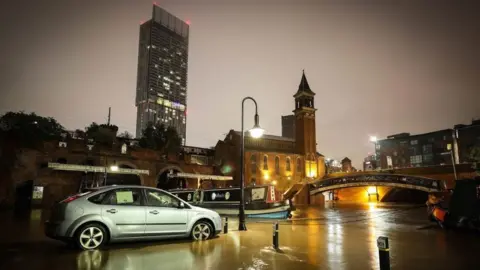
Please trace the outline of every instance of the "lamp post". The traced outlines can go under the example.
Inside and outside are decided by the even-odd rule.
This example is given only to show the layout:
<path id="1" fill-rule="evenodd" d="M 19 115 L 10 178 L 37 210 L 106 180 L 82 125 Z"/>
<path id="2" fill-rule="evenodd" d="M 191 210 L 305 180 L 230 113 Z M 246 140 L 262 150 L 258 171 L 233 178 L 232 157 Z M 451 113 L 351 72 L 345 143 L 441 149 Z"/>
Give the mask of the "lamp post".
<path id="1" fill-rule="evenodd" d="M 249 130 L 250 136 L 253 138 L 259 138 L 263 135 L 264 131 L 259 125 L 259 121 L 258 108 L 257 102 L 251 97 L 246 97 L 242 100 L 241 123 L 241 150 L 240 173 L 240 188 L 241 194 L 240 194 L 239 217 L 239 231 L 243 231 L 247 230 L 245 222 L 245 212 L 244 189 L 245 184 L 244 175 L 244 165 L 245 145 L 244 140 L 245 142 L 244 121 L 244 104 L 246 100 L 251 100 L 255 105 L 255 109 L 254 124 L 253 128 Z"/>
<path id="2" fill-rule="evenodd" d="M 378 140 L 376 136 L 370 136 L 370 143 L 371 141 L 374 145 L 374 153 L 375 165 L 375 169 L 377 168 L 379 164 L 377 163 L 379 163 L 377 159 L 377 142 Z"/>

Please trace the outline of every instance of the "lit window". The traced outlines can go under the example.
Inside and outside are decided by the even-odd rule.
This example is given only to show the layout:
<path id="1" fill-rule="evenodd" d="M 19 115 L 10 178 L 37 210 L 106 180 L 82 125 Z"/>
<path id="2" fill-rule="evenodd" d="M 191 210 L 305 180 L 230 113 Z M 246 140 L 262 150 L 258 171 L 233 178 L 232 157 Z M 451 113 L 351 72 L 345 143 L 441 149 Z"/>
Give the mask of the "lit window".
<path id="1" fill-rule="evenodd" d="M 250 159 L 250 166 L 251 172 L 252 174 L 256 174 L 257 167 L 257 163 L 256 156 L 257 155 L 253 154 Z"/>

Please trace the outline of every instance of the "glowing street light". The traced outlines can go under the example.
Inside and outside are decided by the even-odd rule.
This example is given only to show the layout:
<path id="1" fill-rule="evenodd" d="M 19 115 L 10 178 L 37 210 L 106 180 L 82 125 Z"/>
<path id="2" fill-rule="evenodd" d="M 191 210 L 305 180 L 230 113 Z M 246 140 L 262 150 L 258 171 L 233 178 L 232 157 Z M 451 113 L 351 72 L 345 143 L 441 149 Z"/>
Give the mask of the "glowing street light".
<path id="1" fill-rule="evenodd" d="M 258 138 L 262 137 L 264 133 L 264 129 L 262 129 L 259 125 L 259 117 L 257 113 L 255 115 L 255 123 L 253 128 L 249 130 L 250 136 L 253 138 Z"/>
<path id="2" fill-rule="evenodd" d="M 255 105 L 255 109 L 254 124 L 253 128 L 249 130 L 250 136 L 253 138 L 259 138 L 264 134 L 264 130 L 260 128 L 259 122 L 258 107 L 257 102 L 251 97 L 245 97 L 242 101 L 241 124 L 241 145 L 240 178 L 240 187 L 241 195 L 240 193 L 239 216 L 239 231 L 247 231 L 245 220 L 245 211 L 244 188 L 245 184 L 244 175 L 244 164 L 245 148 L 244 115 L 244 104 L 246 100 L 251 100 Z"/>

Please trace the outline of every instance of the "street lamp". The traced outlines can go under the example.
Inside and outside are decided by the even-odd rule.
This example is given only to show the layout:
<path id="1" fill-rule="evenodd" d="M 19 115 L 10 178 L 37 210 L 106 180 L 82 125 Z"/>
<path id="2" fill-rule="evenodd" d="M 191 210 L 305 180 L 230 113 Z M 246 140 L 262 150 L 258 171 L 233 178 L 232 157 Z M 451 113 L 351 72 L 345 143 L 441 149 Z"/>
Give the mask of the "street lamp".
<path id="1" fill-rule="evenodd" d="M 115 164 L 111 166 L 110 169 L 110 170 L 115 172 L 118 171 L 119 167 Z"/>
<path id="2" fill-rule="evenodd" d="M 376 136 L 370 136 L 370 142 L 374 143 L 374 152 L 375 164 L 375 168 L 377 168 L 379 164 L 378 164 L 379 162 L 377 160 L 377 144 L 378 140 Z"/>
<path id="3" fill-rule="evenodd" d="M 239 216 L 239 231 L 247 231 L 245 220 L 245 211 L 244 188 L 245 184 L 244 175 L 244 158 L 245 154 L 244 129 L 244 104 L 246 100 L 251 100 L 255 105 L 255 109 L 254 124 L 253 128 L 249 130 L 250 136 L 253 138 L 259 138 L 264 134 L 264 130 L 260 128 L 259 122 L 258 107 L 257 102 L 251 97 L 246 97 L 242 100 L 241 123 L 241 150 L 240 173 L 240 187 L 241 195 L 240 193 Z"/>

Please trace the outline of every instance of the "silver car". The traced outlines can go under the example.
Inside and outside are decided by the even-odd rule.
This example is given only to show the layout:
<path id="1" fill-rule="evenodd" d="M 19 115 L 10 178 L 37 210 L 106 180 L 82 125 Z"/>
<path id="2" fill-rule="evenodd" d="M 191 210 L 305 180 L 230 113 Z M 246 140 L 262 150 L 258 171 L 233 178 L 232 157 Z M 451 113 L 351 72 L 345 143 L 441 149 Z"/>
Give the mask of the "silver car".
<path id="1" fill-rule="evenodd" d="M 52 211 L 50 219 L 45 223 L 45 234 L 51 238 L 75 243 L 79 248 L 86 250 L 96 249 L 109 242 L 149 239 L 184 238 L 189 237 L 195 240 L 206 240 L 218 234 L 221 230 L 222 222 L 219 214 L 211 210 L 193 206 L 173 195 L 160 189 L 138 186 L 108 186 L 72 196 L 56 204 Z"/>

